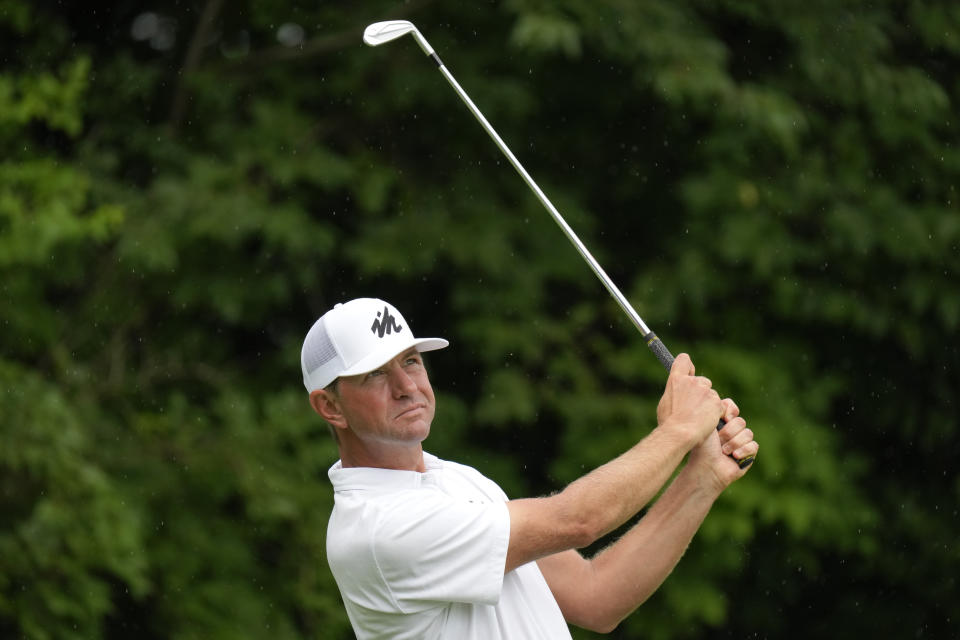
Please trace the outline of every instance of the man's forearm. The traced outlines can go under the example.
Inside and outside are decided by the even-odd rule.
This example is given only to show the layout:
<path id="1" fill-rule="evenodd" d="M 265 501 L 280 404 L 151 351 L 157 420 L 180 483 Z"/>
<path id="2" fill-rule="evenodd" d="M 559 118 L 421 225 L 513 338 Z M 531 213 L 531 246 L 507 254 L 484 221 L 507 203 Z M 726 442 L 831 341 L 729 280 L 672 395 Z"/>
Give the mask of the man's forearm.
<path id="1" fill-rule="evenodd" d="M 594 624 L 601 627 L 611 628 L 642 604 L 663 582 L 677 564 L 719 494 L 720 490 L 686 467 L 638 523 L 625 536 L 590 560 L 594 583 L 589 614 L 596 617 Z"/>
<path id="2" fill-rule="evenodd" d="M 663 486 L 691 447 L 691 430 L 683 426 L 669 425 L 658 427 L 639 443 L 623 454 L 572 483 L 563 491 L 548 498 L 521 499 L 508 502 L 511 522 L 511 539 L 505 566 L 506 572 L 531 561 L 568 549 L 584 547 L 623 524 L 647 504 Z"/>
<path id="3" fill-rule="evenodd" d="M 623 454 L 569 485 L 562 493 L 573 504 L 572 508 L 593 524 L 595 539 L 601 537 L 623 524 L 648 504 L 668 480 L 691 447 L 684 430 L 658 427 L 639 443 Z"/>

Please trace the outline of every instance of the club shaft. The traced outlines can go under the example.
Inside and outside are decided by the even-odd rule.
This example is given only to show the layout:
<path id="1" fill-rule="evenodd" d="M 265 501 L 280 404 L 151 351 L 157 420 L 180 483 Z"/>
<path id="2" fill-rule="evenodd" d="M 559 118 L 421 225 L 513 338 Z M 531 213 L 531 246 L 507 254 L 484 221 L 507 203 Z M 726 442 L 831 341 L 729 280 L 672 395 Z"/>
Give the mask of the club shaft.
<path id="1" fill-rule="evenodd" d="M 576 234 L 563 218 L 549 199 L 536 183 L 492 126 L 445 66 L 419 31 L 413 30 L 413 35 L 420 47 L 436 64 L 447 81 L 540 201 L 544 207 L 594 272 L 631 321 L 641 333 L 650 349 L 666 369 L 670 371 L 674 360 L 673 356 L 664 344 L 648 327 L 620 290 L 605 272 Z M 740 467 L 744 468 L 752 464 L 755 458 L 751 456 L 738 460 L 734 459 Z M 717 426 L 718 431 L 726 423 L 721 419 Z"/>
<path id="2" fill-rule="evenodd" d="M 624 295 L 603 269 L 527 171 L 449 71 L 440 61 L 434 53 L 431 57 L 437 62 L 440 71 L 454 90 L 540 201 L 549 214 L 581 255 L 608 291 L 642 335 L 647 336 L 651 331 Z"/>

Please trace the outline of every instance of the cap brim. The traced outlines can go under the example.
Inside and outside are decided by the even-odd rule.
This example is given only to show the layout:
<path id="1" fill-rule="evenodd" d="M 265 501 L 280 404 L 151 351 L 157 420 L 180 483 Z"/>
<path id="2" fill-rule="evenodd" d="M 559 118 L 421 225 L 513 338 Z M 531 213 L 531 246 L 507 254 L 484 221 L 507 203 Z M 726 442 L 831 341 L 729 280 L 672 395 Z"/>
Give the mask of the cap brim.
<path id="1" fill-rule="evenodd" d="M 393 344 L 386 348 L 373 352 L 358 362 L 353 366 L 341 372 L 338 377 L 358 375 L 370 372 L 388 362 L 397 356 L 414 347 L 420 352 L 442 349 L 450 345 L 447 340 L 440 338 L 421 338 L 398 344 Z"/>

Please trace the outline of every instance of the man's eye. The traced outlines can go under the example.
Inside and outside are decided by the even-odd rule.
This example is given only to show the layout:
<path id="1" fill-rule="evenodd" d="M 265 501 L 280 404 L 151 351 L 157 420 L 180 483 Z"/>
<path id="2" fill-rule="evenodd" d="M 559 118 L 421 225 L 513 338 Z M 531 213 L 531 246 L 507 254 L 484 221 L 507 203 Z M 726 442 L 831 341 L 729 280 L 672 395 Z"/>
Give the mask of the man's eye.
<path id="1" fill-rule="evenodd" d="M 374 370 L 365 375 L 367 379 L 368 379 L 379 376 L 383 374 L 383 370 Z"/>

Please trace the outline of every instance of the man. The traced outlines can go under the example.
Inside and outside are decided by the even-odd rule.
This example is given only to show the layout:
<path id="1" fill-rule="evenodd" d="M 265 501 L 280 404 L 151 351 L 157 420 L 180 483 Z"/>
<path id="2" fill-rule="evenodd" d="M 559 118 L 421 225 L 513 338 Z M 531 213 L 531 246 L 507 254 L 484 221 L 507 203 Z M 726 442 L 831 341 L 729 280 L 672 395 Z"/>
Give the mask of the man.
<path id="1" fill-rule="evenodd" d="M 328 471 L 336 493 L 327 533 L 328 560 L 358 638 L 548 639 L 569 638 L 568 623 L 607 633 L 654 592 L 672 570 L 716 498 L 731 483 L 746 473 L 733 459 L 757 454 L 758 446 L 732 400 L 721 400 L 706 378 L 695 376 L 693 364 L 684 353 L 677 357 L 658 406 L 658 426 L 631 449 L 549 497 L 509 500 L 497 485 L 472 468 L 436 458 L 421 449 L 434 417 L 435 399 L 420 352 L 447 347 L 446 339 L 417 339 L 399 311 L 383 300 L 363 298 L 337 305 L 317 321 L 306 336 L 301 355 L 302 372 L 312 408 L 333 428 L 341 459 Z M 688 462 L 660 498 L 633 528 L 607 549 L 589 560 L 576 552 L 623 524 L 651 500 L 688 453 Z M 720 416 L 728 422 L 720 432 L 715 429 Z"/>

